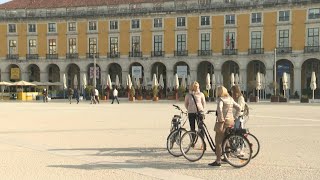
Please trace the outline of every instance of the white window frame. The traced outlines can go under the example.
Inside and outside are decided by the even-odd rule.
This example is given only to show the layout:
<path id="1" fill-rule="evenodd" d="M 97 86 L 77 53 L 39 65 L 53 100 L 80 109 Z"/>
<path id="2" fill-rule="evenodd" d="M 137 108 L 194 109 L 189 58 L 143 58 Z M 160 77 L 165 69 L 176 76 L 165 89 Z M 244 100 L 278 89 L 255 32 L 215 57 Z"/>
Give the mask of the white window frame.
<path id="1" fill-rule="evenodd" d="M 88 30 L 87 28 L 88 32 L 98 32 L 98 21 L 94 20 L 89 20 L 88 23 Z M 94 30 L 90 30 L 90 24 L 91 22 L 95 22 L 96 26 L 96 29 Z"/>
<path id="2" fill-rule="evenodd" d="M 37 24 L 35 23 L 28 23 L 27 26 L 27 30 L 28 34 L 37 34 L 38 30 L 37 28 Z M 35 32 L 30 32 L 29 29 L 29 25 L 35 25 Z"/>
<path id="3" fill-rule="evenodd" d="M 277 22 L 280 23 L 291 23 L 292 19 L 292 11 L 288 9 L 286 9 L 278 11 L 277 16 Z M 289 11 L 289 21 L 280 21 L 280 12 L 284 12 L 285 11 Z"/>
<path id="4" fill-rule="evenodd" d="M 199 45 L 198 50 L 202 50 L 201 47 L 201 34 L 205 33 L 209 33 L 210 35 L 210 41 L 208 42 L 210 42 L 209 46 L 210 46 L 209 50 L 212 50 L 212 32 L 209 30 L 201 30 L 203 31 L 199 31 Z"/>
<path id="5" fill-rule="evenodd" d="M 27 40 L 27 54 L 38 54 L 39 45 L 37 37 L 28 37 Z M 30 46 L 29 41 L 31 40 L 35 40 L 36 42 L 36 48 L 35 53 L 30 53 Z"/>
<path id="6" fill-rule="evenodd" d="M 67 23 L 67 32 L 74 33 L 76 33 L 78 31 L 77 22 L 75 21 L 71 21 Z M 69 23 L 75 23 L 75 31 L 70 31 L 69 27 L 70 29 L 69 24 Z"/>
<path id="7" fill-rule="evenodd" d="M 56 41 L 56 54 L 58 54 L 58 38 L 56 37 L 49 37 L 51 36 L 47 37 L 47 54 L 49 54 L 49 48 L 50 50 L 49 41 L 51 39 L 55 39 Z"/>
<path id="8" fill-rule="evenodd" d="M 78 50 L 78 45 L 79 47 L 78 41 L 78 37 L 76 36 L 68 36 L 67 39 L 67 53 L 69 54 L 73 54 L 69 52 L 71 51 L 68 50 L 70 50 L 69 46 L 70 48 L 69 39 L 74 38 L 76 39 L 76 51 L 75 49 L 76 52 L 74 53 L 79 53 Z"/>
<path id="9" fill-rule="evenodd" d="M 95 38 L 96 40 L 96 51 L 97 49 L 96 53 L 99 53 L 99 40 L 97 35 L 89 35 L 87 38 L 87 43 L 88 41 L 87 46 L 87 53 L 90 53 L 90 40 L 91 38 Z"/>
<path id="10" fill-rule="evenodd" d="M 287 26 L 282 26 L 277 28 L 277 33 L 276 31 L 277 34 L 276 47 L 280 47 L 279 44 L 279 35 L 280 37 L 279 32 L 281 30 L 288 30 L 289 32 L 288 43 L 288 47 L 292 47 L 291 40 L 292 36 L 291 38 L 292 32 L 291 28 L 290 28 Z"/>
<path id="11" fill-rule="evenodd" d="M 177 17 L 176 18 L 176 23 L 175 21 L 176 26 L 175 24 L 176 28 L 187 28 L 187 21 L 188 21 L 187 17 L 183 16 L 179 16 Z M 178 26 L 178 18 L 184 18 L 185 20 L 185 26 Z"/>
<path id="12" fill-rule="evenodd" d="M 253 27 L 255 28 L 250 28 L 249 35 L 249 47 L 251 50 L 251 33 L 256 31 L 260 31 L 261 33 L 261 48 L 264 48 L 264 43 L 263 45 L 264 41 L 263 42 L 264 38 L 264 34 L 263 27 L 259 28 L 261 27 Z"/>
<path id="13" fill-rule="evenodd" d="M 133 30 L 140 30 L 141 28 L 141 19 L 135 18 L 136 19 L 131 19 L 130 22 L 130 29 Z M 133 28 L 133 21 L 138 21 L 139 25 L 139 27 L 137 28 Z"/>
<path id="14" fill-rule="evenodd" d="M 120 36 L 118 35 L 109 35 L 108 38 L 108 47 L 107 52 L 112 53 L 110 50 L 111 46 L 111 41 L 110 43 L 111 38 L 118 38 L 118 52 L 116 53 L 120 53 Z"/>
<path id="15" fill-rule="evenodd" d="M 225 14 L 224 18 L 224 22 L 225 26 L 236 26 L 237 24 L 237 15 L 236 14 Z M 227 16 L 232 16 L 233 15 L 234 17 L 234 24 L 227 24 Z"/>
<path id="16" fill-rule="evenodd" d="M 318 8 L 309 8 L 307 11 L 307 20 L 313 21 L 316 20 L 320 20 L 320 12 L 320 7 Z M 317 18 L 310 18 L 309 16 L 310 10 L 315 10 L 318 9 L 319 11 L 319 16 L 318 14 L 319 17 Z"/>
<path id="17" fill-rule="evenodd" d="M 111 19 L 113 20 L 109 20 L 109 31 L 120 31 L 120 21 L 119 20 Z M 111 29 L 111 23 L 113 22 L 117 22 L 117 29 Z"/>
<path id="18" fill-rule="evenodd" d="M 11 56 L 9 44 L 11 40 L 16 41 L 16 53 L 14 54 L 19 54 L 19 46 L 18 42 L 19 44 L 18 39 L 17 37 L 12 37 L 8 39 L 7 42 L 7 54 L 10 54 Z"/>
<path id="19" fill-rule="evenodd" d="M 164 19 L 162 18 L 153 18 L 153 25 L 153 29 L 164 29 Z M 160 27 L 156 27 L 154 26 L 155 24 L 155 20 L 157 19 L 161 19 L 161 22 L 162 26 Z"/>
<path id="20" fill-rule="evenodd" d="M 7 28 L 7 33 L 10 34 L 17 34 L 18 30 L 17 24 L 15 23 L 8 23 Z M 11 25 L 15 25 L 15 32 L 10 32 L 9 29 L 10 24 Z"/>
<path id="21" fill-rule="evenodd" d="M 142 44 L 142 37 L 140 33 L 131 33 L 130 36 L 130 52 L 132 52 L 133 54 L 132 47 L 132 37 L 135 36 L 139 36 L 140 37 L 139 39 L 140 45 L 139 43 L 140 49 L 139 47 L 139 52 L 142 52 L 142 48 L 143 50 L 142 46 L 143 42 Z M 119 48 L 120 50 L 120 45 Z"/>
<path id="22" fill-rule="evenodd" d="M 201 15 L 199 18 L 199 27 L 211 27 L 211 23 L 212 25 L 211 20 L 211 16 L 209 15 Z M 208 17 L 209 18 L 208 23 L 209 21 L 209 25 L 204 25 L 200 24 L 202 23 L 202 17 Z"/>
<path id="23" fill-rule="evenodd" d="M 175 51 L 178 51 L 177 46 L 178 45 L 177 40 L 177 36 L 181 34 L 185 34 L 186 36 L 186 49 L 184 50 L 188 51 L 188 35 L 187 31 L 179 31 L 175 33 Z"/>
<path id="24" fill-rule="evenodd" d="M 154 45 L 155 41 L 154 43 L 154 37 L 160 35 L 162 36 L 162 48 L 161 46 L 163 52 L 164 50 L 164 33 L 162 32 L 156 32 L 152 34 L 152 50 L 153 52 L 155 48 Z"/>
<path id="25" fill-rule="evenodd" d="M 320 24 L 307 24 L 305 31 L 305 46 L 308 46 L 308 29 L 311 28 L 318 28 L 319 30 L 319 41 L 318 39 L 319 43 L 319 47 L 320 45 Z"/>
<path id="26" fill-rule="evenodd" d="M 58 31 L 58 27 L 56 22 L 48 22 L 47 25 L 47 32 L 50 33 L 57 33 Z M 50 32 L 49 29 L 49 24 L 55 24 L 55 32 Z"/>
<path id="27" fill-rule="evenodd" d="M 252 12 L 250 15 L 250 24 L 253 25 L 258 25 L 263 24 L 263 13 L 261 12 Z M 259 13 L 261 14 L 261 22 L 252 22 L 253 14 L 256 14 Z"/>
<path id="28" fill-rule="evenodd" d="M 234 49 L 237 49 L 237 30 L 235 29 L 225 29 L 224 32 L 223 37 L 224 35 L 223 40 L 224 38 L 223 49 L 227 49 L 226 46 L 226 33 L 230 32 L 228 33 L 234 33 L 235 36 L 234 39 L 235 40 Z M 229 38 L 231 39 L 231 35 Z"/>

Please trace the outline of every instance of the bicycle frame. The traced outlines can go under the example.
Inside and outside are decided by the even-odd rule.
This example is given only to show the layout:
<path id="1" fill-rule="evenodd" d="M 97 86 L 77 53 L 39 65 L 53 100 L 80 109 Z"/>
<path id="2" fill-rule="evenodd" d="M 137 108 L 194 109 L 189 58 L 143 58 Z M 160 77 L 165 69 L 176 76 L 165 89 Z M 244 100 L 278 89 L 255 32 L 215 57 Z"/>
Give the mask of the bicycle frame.
<path id="1" fill-rule="evenodd" d="M 215 145 L 213 140 L 208 130 L 206 125 L 203 121 L 202 119 L 201 121 L 197 115 L 196 120 L 199 128 L 198 132 L 201 136 L 201 132 L 203 131 L 203 133 L 205 136 L 213 152 L 215 152 Z"/>

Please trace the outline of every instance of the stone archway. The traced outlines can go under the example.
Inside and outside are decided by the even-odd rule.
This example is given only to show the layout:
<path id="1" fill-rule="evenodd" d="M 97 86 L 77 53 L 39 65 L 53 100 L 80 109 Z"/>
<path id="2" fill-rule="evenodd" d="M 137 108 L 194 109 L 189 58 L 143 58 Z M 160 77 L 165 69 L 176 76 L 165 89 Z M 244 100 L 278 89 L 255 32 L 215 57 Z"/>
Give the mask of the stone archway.
<path id="1" fill-rule="evenodd" d="M 157 62 L 152 65 L 151 73 L 151 77 L 153 77 L 153 74 L 157 74 L 156 75 L 159 81 L 159 79 L 161 74 L 162 74 L 164 83 L 164 87 L 162 88 L 166 88 L 167 84 L 166 86 L 166 81 L 167 77 L 166 79 L 167 75 L 166 77 L 167 72 L 166 71 L 166 67 L 163 63 Z"/>
<path id="2" fill-rule="evenodd" d="M 247 66 L 247 89 L 250 93 L 250 91 L 253 91 L 257 88 L 255 87 L 256 81 L 256 77 L 258 72 L 265 75 L 266 73 L 266 69 L 265 65 L 262 61 L 258 60 L 252 60 L 254 61 L 250 61 Z"/>
<path id="3" fill-rule="evenodd" d="M 94 63 L 90 63 L 87 67 L 87 79 L 88 85 L 89 85 L 93 86 L 94 84 Z M 99 90 L 100 88 L 98 87 L 100 87 L 102 83 L 102 79 L 101 69 L 99 65 L 97 63 L 96 65 L 96 88 L 97 86 Z M 106 83 L 107 82 L 103 82 L 105 85 Z M 106 77 L 105 76 L 105 81 L 106 81 Z"/>
<path id="4" fill-rule="evenodd" d="M 74 64 L 69 64 L 66 69 L 67 69 L 67 75 L 66 75 L 67 81 L 67 85 L 68 89 L 69 87 L 74 88 L 78 88 L 79 90 L 80 84 L 80 69 L 78 65 Z M 78 83 L 77 86 L 75 86 L 74 81 L 75 76 L 77 76 Z"/>
<path id="5" fill-rule="evenodd" d="M 121 86 L 122 84 L 122 69 L 120 65 L 116 63 L 111 63 L 108 68 L 108 71 L 112 82 L 115 82 L 116 78 L 117 74 L 119 78 L 119 82 Z"/>
<path id="6" fill-rule="evenodd" d="M 173 74 L 175 77 L 175 74 L 178 74 L 179 80 L 180 85 L 181 85 L 182 79 L 184 76 L 186 79 L 189 74 L 190 76 L 190 68 L 188 64 L 186 62 L 180 61 L 181 62 L 177 62 L 174 66 L 174 74 Z M 192 77 L 190 78 L 194 78 L 196 77 Z M 172 81 L 173 83 L 173 78 Z M 190 87 L 185 87 L 188 88 Z"/>
<path id="7" fill-rule="evenodd" d="M 28 77 L 28 81 L 30 82 L 35 81 L 40 82 L 40 69 L 37 65 L 33 64 L 30 64 L 27 69 Z"/>
<path id="8" fill-rule="evenodd" d="M 316 91 L 319 91 L 320 85 L 320 60 L 315 58 L 314 58 L 306 60 L 302 65 L 301 72 L 301 86 L 302 94 L 306 95 L 311 92 L 311 90 L 310 85 L 312 72 L 315 72 L 316 75 L 317 87 Z M 315 95 L 317 94 L 319 93 L 315 93 Z"/>
<path id="9" fill-rule="evenodd" d="M 222 71 L 221 73 L 223 77 L 223 85 L 228 89 L 232 88 L 231 87 L 230 81 L 231 73 L 238 74 L 239 74 L 239 65 L 235 62 L 231 60 L 227 61 L 222 65 Z"/>
<path id="10" fill-rule="evenodd" d="M 276 64 L 277 64 L 276 79 L 277 84 L 279 85 L 277 89 L 281 95 L 282 93 L 283 95 L 283 83 L 282 81 L 283 73 L 286 72 L 288 76 L 289 82 L 289 87 L 290 87 L 289 91 L 287 91 L 290 95 L 294 88 L 294 67 L 291 61 L 290 61 L 286 59 L 280 59 L 282 60 L 278 60 Z"/>
<path id="11" fill-rule="evenodd" d="M 210 79 L 212 76 L 213 73 L 214 75 L 214 68 L 213 64 L 207 61 L 203 61 L 199 63 L 197 70 L 197 81 L 199 82 L 201 89 L 205 89 L 206 85 L 206 79 L 208 72 L 210 75 Z"/>

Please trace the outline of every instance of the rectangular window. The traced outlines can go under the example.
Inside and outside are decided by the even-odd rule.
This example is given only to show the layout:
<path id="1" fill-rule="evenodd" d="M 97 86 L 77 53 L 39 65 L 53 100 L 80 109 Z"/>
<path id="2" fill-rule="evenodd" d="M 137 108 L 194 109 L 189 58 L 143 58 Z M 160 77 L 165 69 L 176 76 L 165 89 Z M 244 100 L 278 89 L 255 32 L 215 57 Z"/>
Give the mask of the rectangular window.
<path id="1" fill-rule="evenodd" d="M 289 30 L 279 30 L 279 42 L 278 47 L 289 47 Z"/>
<path id="2" fill-rule="evenodd" d="M 56 39 L 49 39 L 49 54 L 57 54 L 57 48 Z"/>
<path id="3" fill-rule="evenodd" d="M 136 53 L 134 52 L 140 52 L 140 36 L 132 36 L 132 52 Z"/>
<path id="4" fill-rule="evenodd" d="M 177 27 L 185 27 L 186 25 L 186 18 L 184 17 L 177 17 Z"/>
<path id="5" fill-rule="evenodd" d="M 89 53 L 92 54 L 99 52 L 97 50 L 97 38 L 89 38 Z"/>
<path id="6" fill-rule="evenodd" d="M 9 54 L 17 54 L 17 41 L 15 40 L 9 40 Z"/>
<path id="7" fill-rule="evenodd" d="M 155 35 L 154 38 L 154 50 L 155 52 L 159 52 L 162 51 L 162 35 Z"/>
<path id="8" fill-rule="evenodd" d="M 110 21 L 110 30 L 118 30 L 118 21 Z"/>
<path id="9" fill-rule="evenodd" d="M 201 26 L 209 26 L 210 24 L 210 16 L 201 16 Z"/>
<path id="10" fill-rule="evenodd" d="M 89 31 L 97 31 L 97 22 L 95 21 L 89 21 Z"/>
<path id="11" fill-rule="evenodd" d="M 320 8 L 312 8 L 314 9 L 309 9 L 308 18 L 311 19 L 319 19 L 320 17 Z"/>
<path id="12" fill-rule="evenodd" d="M 37 54 L 37 43 L 35 39 L 30 39 L 29 42 L 29 54 Z"/>
<path id="13" fill-rule="evenodd" d="M 307 45 L 308 46 L 319 46 L 319 28 L 309 28 L 308 30 Z"/>
<path id="14" fill-rule="evenodd" d="M 251 18 L 251 23 L 261 23 L 261 13 L 252 13 Z"/>
<path id="15" fill-rule="evenodd" d="M 251 49 L 260 49 L 261 47 L 261 32 L 259 31 L 254 31 L 252 32 L 251 33 Z"/>
<path id="16" fill-rule="evenodd" d="M 185 51 L 186 49 L 186 34 L 178 34 L 177 37 L 177 51 Z"/>
<path id="17" fill-rule="evenodd" d="M 56 23 L 48 23 L 48 32 L 56 32 Z"/>
<path id="18" fill-rule="evenodd" d="M 16 33 L 16 24 L 10 24 L 9 23 L 8 28 L 9 33 Z"/>
<path id="19" fill-rule="evenodd" d="M 31 33 L 36 33 L 36 24 L 28 24 L 28 32 Z"/>
<path id="20" fill-rule="evenodd" d="M 77 53 L 76 48 L 76 38 L 69 38 L 69 53 L 72 54 Z"/>
<path id="21" fill-rule="evenodd" d="M 210 33 L 201 33 L 201 50 L 204 51 L 209 50 L 211 49 L 210 44 Z"/>
<path id="22" fill-rule="evenodd" d="M 286 11 L 279 11 L 279 22 L 290 21 L 290 11 L 288 10 Z"/>
<path id="23" fill-rule="evenodd" d="M 112 55 L 113 53 L 113 55 L 117 53 L 118 53 L 118 37 L 110 37 L 110 51 Z"/>
<path id="24" fill-rule="evenodd" d="M 132 29 L 139 29 L 140 27 L 140 20 L 136 19 L 134 19 L 130 22 L 132 23 L 131 26 Z"/>
<path id="25" fill-rule="evenodd" d="M 234 25 L 235 23 L 235 15 L 227 15 L 224 17 L 226 17 L 225 21 L 226 20 L 225 24 L 228 25 Z"/>
<path id="26" fill-rule="evenodd" d="M 225 42 L 226 40 L 225 45 L 226 49 L 235 49 L 235 43 L 236 45 L 235 41 L 236 37 L 235 39 L 235 32 L 228 32 L 230 31 L 226 32 L 226 35 Z"/>
<path id="27" fill-rule="evenodd" d="M 76 22 L 69 22 L 68 25 L 68 31 L 71 32 L 76 32 Z"/>
<path id="28" fill-rule="evenodd" d="M 154 28 L 162 28 L 162 18 L 155 18 L 154 21 Z"/>

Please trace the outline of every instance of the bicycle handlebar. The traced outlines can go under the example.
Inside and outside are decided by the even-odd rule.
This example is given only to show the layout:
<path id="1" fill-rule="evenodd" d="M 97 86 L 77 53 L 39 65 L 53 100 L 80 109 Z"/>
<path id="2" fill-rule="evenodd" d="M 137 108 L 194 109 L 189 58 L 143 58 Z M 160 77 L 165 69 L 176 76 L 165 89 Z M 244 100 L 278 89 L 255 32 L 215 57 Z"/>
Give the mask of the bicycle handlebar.
<path id="1" fill-rule="evenodd" d="M 174 107 L 182 112 L 182 113 L 187 114 L 187 111 L 183 111 L 178 105 L 173 104 Z"/>
<path id="2" fill-rule="evenodd" d="M 215 110 L 208 110 L 206 114 L 215 113 L 217 111 Z"/>

